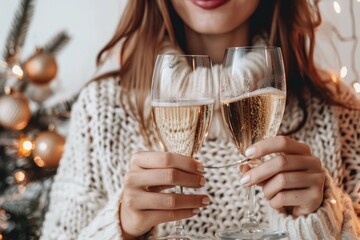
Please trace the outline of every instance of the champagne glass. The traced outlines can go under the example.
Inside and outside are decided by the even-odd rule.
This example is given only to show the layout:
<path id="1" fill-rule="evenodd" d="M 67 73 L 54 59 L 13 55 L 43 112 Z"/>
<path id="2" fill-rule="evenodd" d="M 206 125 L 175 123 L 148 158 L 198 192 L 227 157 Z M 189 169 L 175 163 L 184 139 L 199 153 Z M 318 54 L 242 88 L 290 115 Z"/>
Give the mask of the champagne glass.
<path id="1" fill-rule="evenodd" d="M 211 67 L 212 65 L 209 57 L 204 55 L 172 55 L 158 55 L 155 65 L 152 84 L 151 93 L 152 117 L 158 137 L 163 148 L 166 151 L 193 157 L 198 151 L 206 137 L 212 118 L 215 100 L 214 86 Z M 175 222 L 172 231 L 169 236 L 161 239 L 181 240 L 202 239 L 201 237 L 187 236 L 181 220 Z M 183 193 L 182 187 L 176 187 L 178 195 Z"/>
<path id="2" fill-rule="evenodd" d="M 276 135 L 282 120 L 286 102 L 286 84 L 284 66 L 280 47 L 237 47 L 235 48 L 230 48 L 226 50 L 223 64 L 223 73 L 220 85 L 220 101 L 222 114 L 225 125 L 239 151 L 243 156 L 246 149 L 256 142 L 272 137 Z M 267 228 L 259 225 L 255 218 L 255 196 L 254 187 L 247 188 L 248 208 L 245 214 L 245 223 L 242 224 L 240 229 L 226 230 L 216 234 L 221 239 L 281 239 L 288 236 L 286 232 Z M 252 160 L 246 159 L 239 161 L 243 164 L 248 164 L 251 169 L 261 164 L 261 159 Z"/>

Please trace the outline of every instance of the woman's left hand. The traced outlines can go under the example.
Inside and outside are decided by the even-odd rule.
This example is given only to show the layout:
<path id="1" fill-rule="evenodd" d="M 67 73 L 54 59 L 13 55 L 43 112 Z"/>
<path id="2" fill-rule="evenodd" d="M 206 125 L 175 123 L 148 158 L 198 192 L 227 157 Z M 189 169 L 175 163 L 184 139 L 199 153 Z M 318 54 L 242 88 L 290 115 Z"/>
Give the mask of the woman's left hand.
<path id="1" fill-rule="evenodd" d="M 325 180 L 326 177 L 321 164 L 320 160 L 312 155 L 311 150 L 309 146 L 284 136 L 279 136 L 257 142 L 246 150 L 245 155 L 250 159 L 257 159 L 273 153 L 280 153 L 275 157 L 250 170 L 243 175 L 240 182 L 245 186 L 250 186 L 256 184 L 262 186 L 265 197 L 269 200 L 270 206 L 275 209 L 284 210 L 294 216 L 298 216 L 308 214 L 317 210 L 323 202 L 323 196 Z"/>

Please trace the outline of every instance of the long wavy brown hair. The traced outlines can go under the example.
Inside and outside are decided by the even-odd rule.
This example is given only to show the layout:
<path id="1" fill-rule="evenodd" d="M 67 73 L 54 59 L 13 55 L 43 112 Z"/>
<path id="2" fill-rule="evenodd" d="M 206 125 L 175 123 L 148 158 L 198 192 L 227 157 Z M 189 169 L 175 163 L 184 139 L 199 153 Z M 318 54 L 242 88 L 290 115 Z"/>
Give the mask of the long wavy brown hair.
<path id="1" fill-rule="evenodd" d="M 136 117 L 145 136 L 149 134 L 148 129 L 150 123 L 149 116 L 145 114 L 145 100 L 150 92 L 153 68 L 157 55 L 162 49 L 164 41 L 168 39 L 175 46 L 180 47 L 183 51 L 187 52 L 184 35 L 184 24 L 173 8 L 170 0 L 129 0 L 115 34 L 98 55 L 97 60 L 98 65 L 102 64 L 110 50 L 118 44 L 122 44 L 120 57 L 121 67 L 118 71 L 110 72 L 99 77 L 97 79 L 109 77 L 119 77 L 121 86 L 124 90 L 120 101 L 130 104 L 131 114 Z M 318 6 L 318 0 L 314 0 L 310 5 L 307 0 L 262 0 L 257 9 L 250 19 L 250 40 L 255 36 L 265 34 L 269 39 L 269 45 L 280 46 L 282 50 L 288 83 L 288 93 L 296 96 L 304 112 L 304 117 L 301 123 L 294 132 L 302 128 L 306 122 L 307 114 L 305 103 L 303 99 L 304 88 L 307 88 L 321 96 L 330 103 L 334 103 L 333 93 L 324 85 L 328 84 L 319 74 L 314 63 L 315 29 L 321 22 Z M 135 91 L 135 101 L 130 99 Z"/>

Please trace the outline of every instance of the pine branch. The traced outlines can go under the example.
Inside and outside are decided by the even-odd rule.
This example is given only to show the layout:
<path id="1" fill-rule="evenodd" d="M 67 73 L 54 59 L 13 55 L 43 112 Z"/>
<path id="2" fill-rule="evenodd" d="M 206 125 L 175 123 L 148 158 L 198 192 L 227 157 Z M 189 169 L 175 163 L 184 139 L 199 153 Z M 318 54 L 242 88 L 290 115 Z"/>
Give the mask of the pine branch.
<path id="1" fill-rule="evenodd" d="M 37 209 L 39 205 L 40 197 L 43 193 L 45 189 L 43 182 L 32 182 L 25 186 L 24 192 L 19 192 L 17 184 L 8 188 L 4 195 L 0 199 L 2 203 L 0 206 L 0 208 L 14 215 L 21 216 L 26 216 L 30 214 Z"/>
<path id="2" fill-rule="evenodd" d="M 52 39 L 43 47 L 44 50 L 55 55 L 70 41 L 70 38 L 67 32 L 63 31 L 59 33 Z"/>
<path id="3" fill-rule="evenodd" d="M 38 118 L 44 115 L 52 116 L 56 117 L 60 119 L 66 119 L 70 117 L 70 113 L 73 105 L 76 101 L 78 97 L 78 94 L 76 94 L 69 99 L 63 102 L 61 102 L 53 106 L 49 107 L 44 107 L 40 108 L 33 114 L 33 118 Z"/>
<path id="4" fill-rule="evenodd" d="M 4 211 L 10 212 L 15 215 L 25 215 L 25 216 L 31 213 L 32 209 L 34 209 L 37 204 L 36 199 L 26 199 L 24 198 L 16 200 L 9 198 L 8 200 L 7 198 L 4 204 L 2 204 L 1 209 L 6 210 Z"/>
<path id="5" fill-rule="evenodd" d="M 2 233 L 0 225 L 0 231 L 6 239 L 31 240 L 39 239 L 41 232 L 40 230 L 49 204 L 49 196 L 51 185 L 53 181 L 52 176 L 42 181 L 35 181 L 27 184 L 20 193 L 17 185 L 12 185 L 2 197 L 0 194 L 0 209 L 5 210 L 8 217 L 6 223 L 6 227 Z"/>
<path id="6" fill-rule="evenodd" d="M 0 59 L 0 97 L 3 93 L 4 95 L 4 89 L 7 77 L 8 65 L 8 63 Z"/>
<path id="7" fill-rule="evenodd" d="M 18 49 L 23 47 L 27 33 L 31 21 L 32 15 L 33 17 L 34 3 L 33 5 L 34 0 L 22 0 L 20 6 L 15 15 L 6 43 L 3 55 L 4 60 L 8 61 L 10 57 L 18 53 Z"/>

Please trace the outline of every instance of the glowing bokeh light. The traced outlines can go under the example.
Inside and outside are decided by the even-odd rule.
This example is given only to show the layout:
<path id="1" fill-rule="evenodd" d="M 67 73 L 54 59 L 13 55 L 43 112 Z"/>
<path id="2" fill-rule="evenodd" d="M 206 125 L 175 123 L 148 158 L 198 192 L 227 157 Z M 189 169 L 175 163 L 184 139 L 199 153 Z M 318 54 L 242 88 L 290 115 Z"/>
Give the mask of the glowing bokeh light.
<path id="1" fill-rule="evenodd" d="M 14 176 L 16 181 L 19 183 L 21 183 L 25 181 L 26 179 L 26 175 L 24 171 L 22 170 L 18 170 L 20 171 L 15 172 Z"/>
<path id="2" fill-rule="evenodd" d="M 341 8 L 340 4 L 336 1 L 334 1 L 333 4 L 334 9 L 337 14 L 340 14 L 341 12 Z"/>
<path id="3" fill-rule="evenodd" d="M 26 157 L 30 156 L 31 153 L 34 147 L 34 145 L 30 139 L 29 139 L 25 136 L 26 137 L 22 137 L 19 139 L 18 148 L 18 153 L 20 156 L 24 156 Z"/>
<path id="4" fill-rule="evenodd" d="M 340 74 L 341 78 L 345 78 L 347 75 L 348 74 L 348 70 L 346 66 L 343 66 L 340 71 Z"/>
<path id="5" fill-rule="evenodd" d="M 34 158 L 34 160 L 35 164 L 39 167 L 44 167 L 45 165 L 44 161 L 38 156 Z"/>
<path id="6" fill-rule="evenodd" d="M 18 79 L 22 79 L 23 77 L 23 71 L 20 66 L 16 65 L 15 64 L 12 68 L 12 72 Z"/>
<path id="7" fill-rule="evenodd" d="M 357 82 L 353 84 L 353 86 L 355 90 L 356 93 L 360 93 L 360 83 L 358 82 Z"/>

